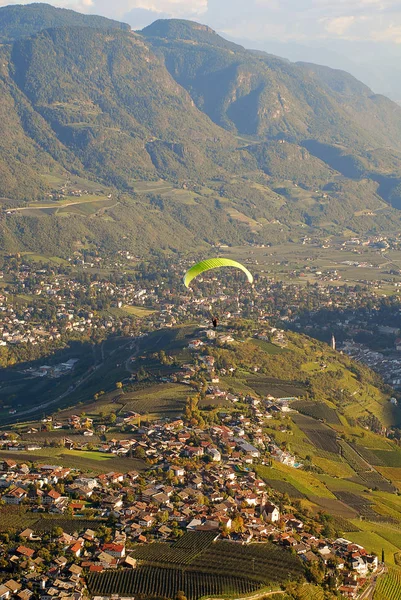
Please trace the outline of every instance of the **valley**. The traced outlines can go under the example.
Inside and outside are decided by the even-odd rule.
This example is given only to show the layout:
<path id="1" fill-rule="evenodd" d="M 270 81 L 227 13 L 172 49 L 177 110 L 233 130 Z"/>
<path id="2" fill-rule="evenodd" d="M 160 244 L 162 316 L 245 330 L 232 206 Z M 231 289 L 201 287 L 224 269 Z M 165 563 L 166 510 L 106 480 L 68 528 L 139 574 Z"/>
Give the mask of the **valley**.
<path id="1" fill-rule="evenodd" d="M 4 600 L 196 600 L 216 598 L 311 600 L 395 600 L 401 596 L 401 233 L 401 108 L 344 72 L 306 63 L 294 63 L 231 43 L 203 24 L 177 19 L 161 19 L 137 32 L 119 22 L 36 3 L 0 8 L 0 598 Z M 247 281 L 235 268 L 202 273 L 187 288 L 182 277 L 192 265 L 213 256 L 237 260 L 253 274 Z"/>

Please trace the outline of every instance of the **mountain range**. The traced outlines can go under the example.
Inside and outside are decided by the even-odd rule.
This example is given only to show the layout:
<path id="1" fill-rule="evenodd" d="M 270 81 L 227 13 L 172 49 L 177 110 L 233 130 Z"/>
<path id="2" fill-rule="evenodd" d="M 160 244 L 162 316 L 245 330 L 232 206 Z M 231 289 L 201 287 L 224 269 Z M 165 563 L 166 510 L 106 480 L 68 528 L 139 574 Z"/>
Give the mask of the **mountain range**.
<path id="1" fill-rule="evenodd" d="M 308 63 L 295 63 L 258 51 L 250 51 L 219 36 L 207 26 L 182 20 L 159 20 L 137 33 L 122 23 L 39 4 L 0 8 L 0 236 L 1 251 L 25 250 L 66 255 L 75 244 L 87 244 L 113 251 L 122 247 L 142 253 L 156 247 L 183 251 L 213 244 L 280 241 L 312 235 L 345 235 L 367 233 L 394 233 L 399 230 L 401 201 L 401 107 L 379 95 L 347 73 Z M 69 208 L 66 181 L 90 189 L 91 193 Z"/>

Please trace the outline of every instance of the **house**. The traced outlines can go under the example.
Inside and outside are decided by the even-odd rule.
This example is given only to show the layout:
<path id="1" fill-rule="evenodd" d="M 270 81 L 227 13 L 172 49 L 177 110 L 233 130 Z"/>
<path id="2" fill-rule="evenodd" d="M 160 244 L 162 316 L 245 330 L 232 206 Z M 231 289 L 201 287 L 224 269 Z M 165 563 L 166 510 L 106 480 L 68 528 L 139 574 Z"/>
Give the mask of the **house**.
<path id="1" fill-rule="evenodd" d="M 101 552 L 97 557 L 100 564 L 102 566 L 106 568 L 115 568 L 117 565 L 118 560 L 117 559 L 106 552 Z"/>
<path id="2" fill-rule="evenodd" d="M 62 497 L 60 493 L 55 490 L 51 490 L 46 494 L 44 495 L 43 500 L 43 504 L 51 505 L 59 503 Z"/>
<path id="3" fill-rule="evenodd" d="M 137 560 L 129 556 L 126 556 L 124 562 L 124 566 L 126 566 L 130 568 L 135 569 L 137 565 Z"/>
<path id="4" fill-rule="evenodd" d="M 366 576 L 368 572 L 368 566 L 361 556 L 356 556 L 352 558 L 352 569 L 358 573 L 361 577 L 366 577 Z"/>
<path id="5" fill-rule="evenodd" d="M 102 551 L 107 553 L 116 558 L 123 558 L 125 555 L 125 547 L 123 544 L 109 543 L 105 543 L 102 547 Z"/>
<path id="6" fill-rule="evenodd" d="M 7 493 L 7 494 L 3 496 L 3 498 L 6 504 L 13 505 L 18 505 L 24 500 L 27 498 L 27 492 L 21 488 L 15 488 L 11 490 Z"/>
<path id="7" fill-rule="evenodd" d="M 16 553 L 26 557 L 27 558 L 32 558 L 35 553 L 35 550 L 31 549 L 21 545 L 16 549 Z"/>
<path id="8" fill-rule="evenodd" d="M 179 478 L 184 477 L 185 473 L 185 469 L 182 467 L 176 466 L 171 466 L 170 468 L 171 470 L 174 474 L 174 476 Z"/>
<path id="9" fill-rule="evenodd" d="M 189 349 L 197 349 L 203 346 L 204 346 L 204 344 L 201 340 L 197 339 L 195 339 L 190 342 L 188 346 Z"/>
<path id="10" fill-rule="evenodd" d="M 199 519 L 193 518 L 187 526 L 187 530 L 191 531 L 195 531 L 197 528 L 198 527 L 202 525 L 202 521 Z"/>
<path id="11" fill-rule="evenodd" d="M 204 451 L 202 447 L 197 447 L 187 446 L 184 451 L 185 456 L 190 457 L 188 458 L 200 457 L 204 455 Z"/>
<path id="12" fill-rule="evenodd" d="M 78 557 L 81 555 L 82 547 L 83 545 L 81 541 L 77 541 L 70 546 L 69 551 L 71 553 L 75 556 Z"/>
<path id="13" fill-rule="evenodd" d="M 206 453 L 210 456 L 211 456 L 213 462 L 220 462 L 221 460 L 221 454 L 216 448 L 210 447 L 208 449 L 207 447 Z"/>
<path id="14" fill-rule="evenodd" d="M 11 592 L 9 588 L 8 588 L 4 585 L 0 585 L 0 600 L 7 600 L 10 598 L 11 594 Z"/>
<path id="15" fill-rule="evenodd" d="M 34 531 L 32 530 L 33 529 L 27 528 L 19 534 L 19 536 L 27 540 L 32 540 L 32 539 L 34 536 Z"/>
<path id="16" fill-rule="evenodd" d="M 138 522 L 141 527 L 149 527 L 154 523 L 154 519 L 151 515 L 147 514 L 141 517 Z"/>
<path id="17" fill-rule="evenodd" d="M 267 503 L 262 507 L 261 514 L 265 520 L 269 521 L 271 523 L 275 523 L 279 521 L 280 519 L 280 513 L 278 507 L 271 503 Z"/>
<path id="18" fill-rule="evenodd" d="M 9 471 L 14 469 L 17 467 L 17 463 L 14 460 L 10 459 L 5 459 L 0 462 L 1 467 L 1 470 L 4 471 Z"/>
<path id="19" fill-rule="evenodd" d="M 21 584 L 16 581 L 12 579 L 10 579 L 4 583 L 5 586 L 9 588 L 12 593 L 15 594 L 22 588 Z"/>

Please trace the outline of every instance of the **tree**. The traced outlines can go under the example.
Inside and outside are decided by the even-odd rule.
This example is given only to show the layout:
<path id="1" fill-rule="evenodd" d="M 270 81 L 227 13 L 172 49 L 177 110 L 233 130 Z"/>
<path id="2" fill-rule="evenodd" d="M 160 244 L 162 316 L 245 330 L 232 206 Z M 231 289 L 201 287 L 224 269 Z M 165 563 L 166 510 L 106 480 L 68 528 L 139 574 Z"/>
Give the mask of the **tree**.
<path id="1" fill-rule="evenodd" d="M 142 460 L 146 458 L 146 453 L 143 447 L 139 446 L 137 446 L 134 452 L 134 456 L 137 458 Z"/>
<path id="2" fill-rule="evenodd" d="M 57 526 L 53 528 L 52 533 L 53 537 L 58 538 L 62 536 L 64 532 L 62 528 L 62 527 Z"/>
<path id="3" fill-rule="evenodd" d="M 235 533 L 240 533 L 244 531 L 244 522 L 243 518 L 239 515 L 238 515 L 233 519 L 232 524 L 232 531 Z"/>

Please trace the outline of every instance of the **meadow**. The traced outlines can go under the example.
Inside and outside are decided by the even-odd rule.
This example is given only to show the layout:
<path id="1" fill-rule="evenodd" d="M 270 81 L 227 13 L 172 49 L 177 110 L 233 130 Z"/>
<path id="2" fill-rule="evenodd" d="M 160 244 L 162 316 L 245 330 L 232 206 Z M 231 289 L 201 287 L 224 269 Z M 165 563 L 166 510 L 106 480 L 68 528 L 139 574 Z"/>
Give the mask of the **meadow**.
<path id="1" fill-rule="evenodd" d="M 79 470 L 83 472 L 96 474 L 114 471 L 127 472 L 131 470 L 141 471 L 147 468 L 146 463 L 139 459 L 124 457 L 118 457 L 113 454 L 107 454 L 98 452 L 71 450 L 64 448 L 55 448 L 47 447 L 30 453 L 0 451 L 0 458 L 10 458 L 22 461 L 46 464 L 54 464 Z"/>

